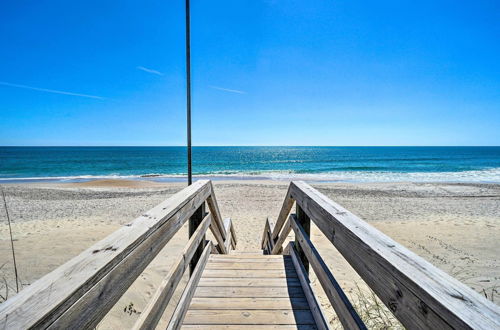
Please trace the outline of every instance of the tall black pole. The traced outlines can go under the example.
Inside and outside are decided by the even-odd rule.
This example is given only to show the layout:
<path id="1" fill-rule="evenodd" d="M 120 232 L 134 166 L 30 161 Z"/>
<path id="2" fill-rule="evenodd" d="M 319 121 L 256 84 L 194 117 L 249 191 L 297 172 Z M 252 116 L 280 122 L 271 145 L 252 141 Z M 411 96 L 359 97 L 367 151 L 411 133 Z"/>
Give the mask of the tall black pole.
<path id="1" fill-rule="evenodd" d="M 192 163 L 191 140 L 191 79 L 190 56 L 190 0 L 186 0 L 185 4 L 186 24 L 186 75 L 187 83 L 186 87 L 187 93 L 186 92 L 187 98 L 187 150 L 188 172 L 188 185 L 192 185 Z"/>

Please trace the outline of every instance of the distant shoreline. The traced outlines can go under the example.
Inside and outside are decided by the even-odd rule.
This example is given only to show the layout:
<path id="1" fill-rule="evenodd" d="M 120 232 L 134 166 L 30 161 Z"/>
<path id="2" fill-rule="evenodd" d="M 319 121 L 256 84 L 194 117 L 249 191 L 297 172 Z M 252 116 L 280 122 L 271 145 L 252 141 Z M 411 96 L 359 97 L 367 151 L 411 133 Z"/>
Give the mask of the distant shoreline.
<path id="1" fill-rule="evenodd" d="M 438 172 L 427 176 L 427 181 L 425 174 L 415 176 L 416 173 L 388 173 L 389 175 L 378 180 L 366 176 L 357 178 L 354 174 L 352 178 L 328 177 L 329 174 L 305 174 L 283 175 L 193 175 L 194 180 L 233 181 L 271 181 L 284 182 L 301 180 L 309 182 L 326 183 L 399 183 L 403 182 L 416 183 L 448 183 L 491 184 L 500 184 L 500 177 L 496 178 L 475 177 L 471 176 L 467 179 L 467 175 L 462 177 L 458 176 L 453 177 L 448 173 L 440 176 Z M 40 177 L 18 178 L 0 178 L 0 184 L 18 184 L 41 183 L 81 183 L 106 180 L 109 181 L 131 181 L 161 183 L 167 183 L 186 182 L 188 178 L 184 175 L 146 175 L 142 176 L 86 176 L 64 177 Z"/>

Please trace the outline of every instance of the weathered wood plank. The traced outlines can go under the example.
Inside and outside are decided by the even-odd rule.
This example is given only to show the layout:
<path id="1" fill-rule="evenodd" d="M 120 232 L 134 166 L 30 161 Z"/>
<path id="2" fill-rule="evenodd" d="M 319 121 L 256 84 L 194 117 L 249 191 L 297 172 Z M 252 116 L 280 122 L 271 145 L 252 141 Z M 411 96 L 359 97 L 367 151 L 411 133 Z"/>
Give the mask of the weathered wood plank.
<path id="1" fill-rule="evenodd" d="M 306 310 L 188 310 L 183 324 L 239 324 L 263 325 L 272 324 L 314 324 L 314 320 L 310 312 Z"/>
<path id="2" fill-rule="evenodd" d="M 200 309 L 242 309 L 246 310 L 257 309 L 281 309 L 279 310 L 288 309 L 302 309 L 309 310 L 309 306 L 306 297 L 293 297 L 279 298 L 275 297 L 271 298 L 261 298 L 263 297 L 256 298 L 254 297 L 250 298 L 246 297 L 242 298 L 233 297 L 227 298 L 217 298 L 193 297 L 190 307 L 191 310 Z"/>
<path id="3" fill-rule="evenodd" d="M 271 254 L 276 254 L 281 253 L 284 241 L 285 241 L 290 233 L 291 229 L 291 223 L 292 219 L 296 216 L 293 214 L 291 214 L 288 219 L 284 226 L 282 231 L 275 243 L 271 251 Z"/>
<path id="4" fill-rule="evenodd" d="M 356 312 L 349 300 L 329 269 L 312 243 L 304 229 L 295 218 L 291 222 L 296 237 L 296 241 L 300 244 L 305 255 L 309 261 L 331 304 L 345 329 L 366 329 L 364 324 Z"/>
<path id="5" fill-rule="evenodd" d="M 207 214 L 201 223 L 188 241 L 187 245 L 169 273 L 161 283 L 149 302 L 143 310 L 140 316 L 132 329 L 150 329 L 155 328 L 169 302 L 183 275 L 195 253 L 196 249 L 204 238 L 206 232 L 211 222 L 211 215 Z"/>
<path id="6" fill-rule="evenodd" d="M 237 243 L 237 237 L 235 228 L 234 223 L 235 222 L 231 221 L 230 232 L 231 230 L 231 244 L 233 249 L 236 249 Z"/>
<path id="7" fill-rule="evenodd" d="M 252 269 L 256 270 L 261 269 L 269 269 L 267 270 L 276 269 L 283 269 L 286 267 L 293 267 L 292 261 L 284 261 L 282 262 L 270 262 L 268 263 L 264 262 L 258 263 L 260 262 L 236 262 L 232 263 L 228 262 L 208 262 L 206 269 Z"/>
<path id="8" fill-rule="evenodd" d="M 71 325 L 77 327 L 92 327 L 101 319 L 154 257 L 208 196 L 210 189 L 209 181 L 198 181 L 183 190 L 110 235 L 101 241 L 23 290 L 17 295 L 0 305 L 0 324 L 6 328 L 12 329 L 53 326 L 65 327 Z"/>
<path id="9" fill-rule="evenodd" d="M 268 263 L 269 262 L 282 263 L 285 261 L 291 261 L 290 256 L 274 255 L 262 255 L 258 256 L 252 255 L 211 255 L 209 261 L 210 262 L 217 262 L 219 263 L 224 262 L 228 263 L 237 262 L 247 262 L 245 263 L 258 262 L 256 263 L 264 262 Z"/>
<path id="10" fill-rule="evenodd" d="M 219 324 L 209 325 L 203 325 L 199 324 L 197 325 L 183 325 L 180 329 L 188 329 L 211 330 L 316 330 L 317 328 L 313 325 L 240 325 L 242 324 L 236 325 L 223 325 Z"/>
<path id="11" fill-rule="evenodd" d="M 219 252 L 223 254 L 227 254 L 229 252 L 226 248 L 225 242 L 219 229 L 217 225 L 213 219 L 214 219 L 214 213 L 210 213 L 212 214 L 212 222 L 210 228 L 211 231 L 214 237 L 217 242 L 216 246 Z"/>
<path id="12" fill-rule="evenodd" d="M 294 203 L 294 199 L 291 194 L 292 186 L 291 184 L 288 188 L 287 193 L 278 217 L 273 231 L 272 232 L 272 239 L 275 240 L 278 236 L 283 226 L 289 215 Z"/>
<path id="13" fill-rule="evenodd" d="M 264 227 L 263 233 L 261 241 L 261 248 L 264 249 L 267 247 L 267 234 L 269 231 L 269 218 L 267 218 L 265 222 Z"/>
<path id="14" fill-rule="evenodd" d="M 310 310 L 314 318 L 316 325 L 319 330 L 324 330 L 329 329 L 328 323 L 326 319 L 323 314 L 319 304 L 310 286 L 310 281 L 305 269 L 300 260 L 297 252 L 294 246 L 294 242 L 290 242 L 291 246 L 289 250 L 294 264 L 306 298 L 309 304 Z"/>
<path id="15" fill-rule="evenodd" d="M 284 287 L 301 286 L 301 285 L 297 277 L 285 278 L 208 278 L 202 277 L 199 282 L 198 286 L 220 286 L 239 287 L 237 286 L 246 287 L 277 287 L 282 286 Z"/>
<path id="16" fill-rule="evenodd" d="M 406 327 L 440 329 L 454 328 L 461 329 L 489 329 L 500 328 L 500 308 L 466 286 L 407 249 L 305 183 L 298 181 L 290 184 L 291 195 L 325 235 L 371 288 Z"/>
<path id="17" fill-rule="evenodd" d="M 303 297 L 304 293 L 301 287 L 231 287 L 210 287 L 205 286 L 196 288 L 195 297 L 218 297 L 222 298 L 227 297 L 246 297 L 250 298 L 265 297 Z"/>
<path id="18" fill-rule="evenodd" d="M 198 227 L 204 219 L 206 215 L 205 208 L 205 203 L 202 203 L 201 205 L 194 213 L 189 219 L 188 224 L 188 233 L 190 237 L 195 233 Z M 204 248 L 204 236 L 200 241 L 200 243 L 191 260 L 189 268 L 190 274 L 193 272 L 198 260 L 203 252 Z"/>
<path id="19" fill-rule="evenodd" d="M 178 329 L 183 322 L 185 316 L 191 302 L 191 300 L 194 294 L 199 280 L 202 274 L 209 257 L 211 249 L 211 242 L 209 242 L 205 248 L 203 253 L 198 262 L 181 296 L 167 327 L 168 330 L 174 330 Z"/>
<path id="20" fill-rule="evenodd" d="M 210 181 L 209 183 L 211 192 L 207 199 L 207 203 L 211 212 L 213 216 L 214 223 L 217 228 L 221 234 L 223 242 L 224 241 L 226 240 L 227 234 L 224 229 L 223 222 L 216 198 L 212 182 Z"/>
<path id="21" fill-rule="evenodd" d="M 234 250 L 230 251 L 230 254 L 239 255 L 259 256 L 263 255 L 263 251 L 261 250 Z"/>
<path id="22" fill-rule="evenodd" d="M 232 224 L 230 217 L 223 220 L 224 226 L 224 228 L 227 235 L 226 239 L 224 243 L 227 252 L 231 250 L 231 244 L 233 235 L 231 230 Z"/>
<path id="23" fill-rule="evenodd" d="M 267 254 L 271 254 L 271 252 L 274 246 L 274 239 L 272 239 L 272 233 L 274 229 L 275 225 L 273 220 L 268 217 L 266 220 L 262 239 L 262 244 L 261 242 L 262 249 L 267 250 L 266 252 Z"/>
<path id="24" fill-rule="evenodd" d="M 296 214 L 295 221 L 301 225 L 308 237 L 310 234 L 311 221 L 309 216 L 304 212 L 299 203 L 296 203 Z M 294 246 L 296 248 L 297 254 L 307 274 L 309 274 L 309 262 L 304 253 L 300 244 L 299 245 L 296 238 Z"/>
<path id="25" fill-rule="evenodd" d="M 286 270 L 288 269 L 282 270 L 220 270 L 206 269 L 204 273 L 204 277 L 208 278 L 212 277 L 239 277 L 243 278 L 264 277 L 277 277 L 281 278 L 288 277 L 297 277 L 295 270 Z"/>

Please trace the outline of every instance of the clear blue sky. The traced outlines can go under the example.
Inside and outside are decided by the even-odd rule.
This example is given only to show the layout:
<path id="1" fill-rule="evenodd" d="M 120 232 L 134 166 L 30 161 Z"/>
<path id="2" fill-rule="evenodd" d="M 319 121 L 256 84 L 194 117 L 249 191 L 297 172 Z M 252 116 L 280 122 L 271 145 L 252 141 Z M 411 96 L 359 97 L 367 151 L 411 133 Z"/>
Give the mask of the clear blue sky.
<path id="1" fill-rule="evenodd" d="M 500 5 L 498 1 L 372 1 L 234 0 L 220 1 L 192 0 L 193 140 L 194 145 L 500 145 Z M 184 145 L 185 139 L 184 0 L 132 1 L 7 1 L 0 1 L 0 145 Z"/>

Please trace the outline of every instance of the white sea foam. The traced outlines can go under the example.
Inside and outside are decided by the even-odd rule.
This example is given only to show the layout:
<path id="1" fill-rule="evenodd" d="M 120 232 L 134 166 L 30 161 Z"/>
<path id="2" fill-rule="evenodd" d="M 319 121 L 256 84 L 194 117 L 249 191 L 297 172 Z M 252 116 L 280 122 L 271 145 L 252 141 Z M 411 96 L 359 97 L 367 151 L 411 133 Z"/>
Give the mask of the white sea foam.
<path id="1" fill-rule="evenodd" d="M 268 179 L 284 181 L 293 180 L 320 181 L 359 182 L 481 182 L 500 183 L 500 168 L 491 168 L 489 169 L 468 171 L 452 172 L 392 172 L 370 171 L 339 171 L 316 173 L 299 173 L 288 171 L 277 171 L 229 172 L 217 172 L 195 175 L 194 178 L 211 178 L 220 180 L 243 179 Z M 47 177 L 4 178 L 0 178 L 0 182 L 56 181 L 61 182 L 83 181 L 101 179 L 129 179 L 133 180 L 137 179 L 167 181 L 176 181 L 184 179 L 187 174 L 172 174 L 150 173 L 151 174 L 131 175 L 121 175 L 117 174 L 107 175 L 91 175 Z"/>
<path id="2" fill-rule="evenodd" d="M 299 180 L 327 181 L 356 182 L 483 182 L 500 183 L 500 168 L 493 168 L 491 169 L 455 172 L 387 172 L 375 171 L 345 171 L 318 173 L 262 173 L 261 176 L 265 176 L 277 180 L 288 180 L 292 179 Z"/>

